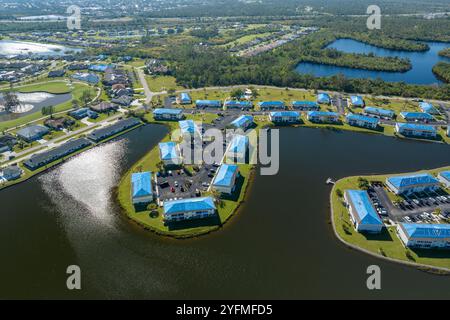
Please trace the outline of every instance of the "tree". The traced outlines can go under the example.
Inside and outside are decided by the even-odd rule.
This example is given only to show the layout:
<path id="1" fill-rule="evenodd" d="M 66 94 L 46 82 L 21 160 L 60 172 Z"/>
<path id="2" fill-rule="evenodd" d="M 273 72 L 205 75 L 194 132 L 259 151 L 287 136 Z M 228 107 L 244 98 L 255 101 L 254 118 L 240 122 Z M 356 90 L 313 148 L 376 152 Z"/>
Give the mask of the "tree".
<path id="1" fill-rule="evenodd" d="M 73 99 L 71 102 L 72 106 L 72 108 L 77 109 L 80 105 L 79 101 L 77 99 Z"/>
<path id="2" fill-rule="evenodd" d="M 238 88 L 239 89 L 234 89 L 231 93 L 230 97 L 234 99 L 239 100 L 244 94 L 243 90 Z"/>
<path id="3" fill-rule="evenodd" d="M 213 189 L 212 191 L 212 195 L 215 201 L 219 206 L 219 207 L 223 207 L 223 203 L 224 204 L 222 199 L 221 196 L 220 192 L 217 192 L 219 191 Z"/>
<path id="4" fill-rule="evenodd" d="M 11 112 L 14 108 L 20 105 L 20 102 L 16 93 L 12 91 L 8 91 L 3 94 L 4 103 L 5 111 L 7 112 Z"/>
<path id="5" fill-rule="evenodd" d="M 343 194 L 341 190 L 342 189 L 337 189 L 336 191 L 336 195 L 340 198 L 344 195 Z"/>
<path id="6" fill-rule="evenodd" d="M 82 93 L 81 97 L 80 99 L 83 104 L 86 105 L 92 100 L 92 92 L 89 90 L 84 90 Z"/>
<path id="7" fill-rule="evenodd" d="M 54 106 L 50 105 L 50 106 L 43 107 L 41 110 L 42 115 L 49 115 L 51 119 L 52 117 L 53 119 L 54 110 Z"/>
<path id="8" fill-rule="evenodd" d="M 358 185 L 360 189 L 366 190 L 368 189 L 370 185 L 368 180 L 360 177 L 359 179 L 358 177 Z"/>

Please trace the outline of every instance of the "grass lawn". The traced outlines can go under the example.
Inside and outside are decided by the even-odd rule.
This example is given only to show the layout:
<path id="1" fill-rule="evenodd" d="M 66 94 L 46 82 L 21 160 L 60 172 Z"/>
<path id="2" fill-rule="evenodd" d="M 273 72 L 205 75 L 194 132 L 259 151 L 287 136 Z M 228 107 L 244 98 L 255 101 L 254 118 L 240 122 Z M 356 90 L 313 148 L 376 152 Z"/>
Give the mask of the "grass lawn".
<path id="1" fill-rule="evenodd" d="M 169 76 L 150 76 L 146 75 L 145 77 L 148 85 L 151 91 L 155 92 L 159 92 L 170 89 L 181 90 L 184 88 L 182 87 L 177 85 L 175 77 Z"/>
<path id="2" fill-rule="evenodd" d="M 416 250 L 406 249 L 401 242 L 396 234 L 396 230 L 394 226 L 390 226 L 378 235 L 366 235 L 356 232 L 350 220 L 349 214 L 343 203 L 343 198 L 339 198 L 336 192 L 339 189 L 342 193 L 348 189 L 358 189 L 358 177 L 348 177 L 338 181 L 332 190 L 331 198 L 333 209 L 333 219 L 335 226 L 337 232 L 342 239 L 349 243 L 370 251 L 376 254 L 399 260 L 446 268 L 450 268 L 450 253 L 442 250 Z M 384 181 L 388 175 L 381 175 L 377 176 L 364 176 L 364 178 L 370 181 Z M 428 172 L 435 175 L 441 171 L 450 169 L 450 166 L 438 169 L 422 171 L 420 172 Z"/>
<path id="3" fill-rule="evenodd" d="M 67 93 L 71 92 L 71 90 L 65 81 L 63 82 L 49 82 L 42 84 L 38 84 L 30 85 L 23 87 L 18 87 L 17 89 L 18 91 L 23 93 L 32 92 L 46 92 L 54 94 L 60 94 Z M 76 85 L 78 84 L 74 84 L 74 86 Z"/>

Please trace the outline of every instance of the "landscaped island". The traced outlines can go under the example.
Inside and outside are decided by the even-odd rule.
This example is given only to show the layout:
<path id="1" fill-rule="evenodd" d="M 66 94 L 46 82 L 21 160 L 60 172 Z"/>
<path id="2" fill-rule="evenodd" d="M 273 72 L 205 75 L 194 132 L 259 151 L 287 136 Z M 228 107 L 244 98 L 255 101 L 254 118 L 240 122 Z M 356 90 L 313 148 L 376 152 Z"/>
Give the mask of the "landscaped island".
<path id="1" fill-rule="evenodd" d="M 167 157 L 178 151 L 175 143 L 169 141 L 170 133 L 162 139 L 161 143 L 153 148 L 141 159 L 128 170 L 122 178 L 117 189 L 117 198 L 120 206 L 128 217 L 146 229 L 162 235 L 178 238 L 189 238 L 209 233 L 222 227 L 238 209 L 240 205 L 244 200 L 247 189 L 253 174 L 253 164 L 239 163 L 235 165 L 238 175 L 233 177 L 229 192 L 220 192 L 210 187 L 225 164 L 209 166 L 204 165 L 174 165 Z M 214 213 L 192 219 L 169 221 L 167 205 L 172 205 L 177 202 L 186 201 L 180 205 L 184 207 L 197 200 L 209 203 L 214 207 Z M 136 192 L 133 182 L 136 175 L 148 174 L 147 180 L 150 184 L 146 191 L 150 198 L 144 205 L 136 204 L 136 194 L 144 190 Z M 150 123 L 166 125 L 171 131 L 177 128 L 179 122 L 154 120 L 155 111 L 153 115 L 145 114 L 145 119 Z M 198 115 L 188 115 L 186 120 L 180 122 L 194 125 L 192 119 L 203 120 L 209 123 L 217 117 Z M 165 147 L 173 149 L 165 155 L 162 154 Z M 197 179 L 204 179 L 213 178 L 211 172 L 214 172 L 214 179 L 210 179 L 208 183 Z M 191 214 L 191 210 L 185 209 L 182 214 Z M 171 113 L 174 109 L 158 109 Z M 157 193 L 157 199 L 153 199 L 153 193 Z M 195 195 L 191 192 L 190 189 L 195 189 Z M 138 183 L 143 185 L 142 180 Z"/>
<path id="2" fill-rule="evenodd" d="M 337 181 L 332 189 L 330 199 L 333 229 L 338 239 L 351 247 L 379 257 L 416 266 L 422 269 L 450 273 L 449 230 L 449 217 L 442 208 L 448 207 L 450 197 L 448 193 L 450 182 L 448 174 L 450 166 L 408 174 L 396 175 L 380 175 L 347 177 Z M 356 194 L 360 200 L 349 200 L 352 196 L 349 192 Z M 354 211 L 360 211 L 359 218 L 351 218 L 357 213 Z M 433 208 L 434 212 L 421 212 Z M 405 191 L 396 188 L 410 188 Z M 447 250 L 443 249 L 445 244 L 447 240 Z M 433 249 L 437 243 L 440 249 Z M 370 228 L 372 232 L 364 232 Z M 379 226 L 376 231 L 374 226 Z"/>

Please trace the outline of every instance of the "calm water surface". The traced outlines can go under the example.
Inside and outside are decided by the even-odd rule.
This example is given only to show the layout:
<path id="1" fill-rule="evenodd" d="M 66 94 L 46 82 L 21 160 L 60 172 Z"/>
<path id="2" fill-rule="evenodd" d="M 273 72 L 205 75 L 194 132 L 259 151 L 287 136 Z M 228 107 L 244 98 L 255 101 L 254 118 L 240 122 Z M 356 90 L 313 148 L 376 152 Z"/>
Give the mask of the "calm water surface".
<path id="1" fill-rule="evenodd" d="M 72 93 L 58 94 L 53 94 L 46 92 L 33 92 L 31 93 L 17 93 L 17 97 L 21 103 L 18 112 L 5 112 L 2 106 L 4 102 L 0 93 L 0 122 L 4 121 L 13 120 L 33 113 L 38 112 L 43 108 L 49 106 L 55 106 L 68 101 L 72 98 Z"/>
<path id="2" fill-rule="evenodd" d="M 22 41 L 4 40 L 0 40 L 0 55 L 7 55 L 5 56 L 23 54 L 47 56 L 55 56 L 64 55 L 70 52 L 78 52 L 82 51 L 81 49 L 68 47 L 62 45 L 48 44 L 33 42 Z"/>
<path id="3" fill-rule="evenodd" d="M 388 263 L 348 249 L 334 238 L 329 220 L 329 187 L 324 183 L 327 177 L 341 178 L 348 175 L 407 171 L 449 165 L 450 148 L 444 145 L 396 140 L 388 137 L 301 128 L 285 128 L 281 130 L 281 169 L 277 176 L 257 176 L 241 213 L 220 231 L 197 239 L 180 241 L 162 238 L 140 229 L 125 219 L 114 203 L 111 193 L 122 172 L 154 146 L 167 131 L 163 126 L 146 126 L 126 134 L 123 139 L 93 149 L 30 181 L 0 192 L 0 248 L 4 255 L 0 268 L 0 298 L 73 298 L 369 298 L 450 298 L 450 277 L 435 276 L 399 265 Z M 82 268 L 82 291 L 72 292 L 65 289 L 65 268 L 73 263 Z M 382 269 L 382 291 L 372 293 L 366 289 L 366 267 L 377 263 Z"/>
<path id="4" fill-rule="evenodd" d="M 328 48 L 334 48 L 342 52 L 364 54 L 373 53 L 378 56 L 389 56 L 409 59 L 412 65 L 412 69 L 404 73 L 396 72 L 385 72 L 356 69 L 311 63 L 303 62 L 298 65 L 296 69 L 298 72 L 311 74 L 317 76 L 332 76 L 340 73 L 350 78 L 380 78 L 386 81 L 393 82 L 398 82 L 403 81 L 407 83 L 420 84 L 429 84 L 442 83 L 435 76 L 432 71 L 433 66 L 440 61 L 450 61 L 450 59 L 438 56 L 438 52 L 445 48 L 450 47 L 449 43 L 427 42 L 431 50 L 424 52 L 413 52 L 390 50 L 377 47 L 350 39 L 339 39 L 329 45 Z"/>

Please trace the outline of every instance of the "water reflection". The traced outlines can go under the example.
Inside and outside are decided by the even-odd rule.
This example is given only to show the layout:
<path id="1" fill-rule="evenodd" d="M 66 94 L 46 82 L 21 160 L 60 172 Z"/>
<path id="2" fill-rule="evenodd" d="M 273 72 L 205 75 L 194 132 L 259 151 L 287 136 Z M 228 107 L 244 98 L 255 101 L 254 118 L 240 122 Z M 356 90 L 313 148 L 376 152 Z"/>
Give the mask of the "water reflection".
<path id="1" fill-rule="evenodd" d="M 85 152 L 46 175 L 42 176 L 41 180 L 44 189 L 51 198 L 69 196 L 80 205 L 95 218 L 105 222 L 111 220 L 111 194 L 110 190 L 116 185 L 119 178 L 120 170 L 126 150 L 127 140 L 122 140 L 106 144 Z M 67 203 L 59 199 L 54 199 L 56 204 Z M 54 191 L 56 185 L 62 190 L 56 193 Z"/>

